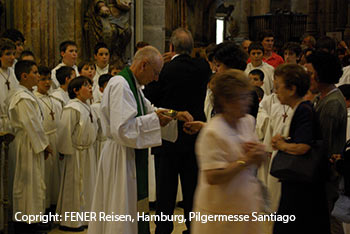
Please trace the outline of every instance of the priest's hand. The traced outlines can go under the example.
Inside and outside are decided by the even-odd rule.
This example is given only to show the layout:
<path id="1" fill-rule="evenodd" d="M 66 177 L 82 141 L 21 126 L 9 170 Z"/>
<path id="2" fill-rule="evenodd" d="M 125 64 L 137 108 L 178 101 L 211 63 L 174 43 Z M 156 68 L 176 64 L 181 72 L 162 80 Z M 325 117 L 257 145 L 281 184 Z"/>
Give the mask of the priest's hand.
<path id="1" fill-rule="evenodd" d="M 176 116 L 174 117 L 177 119 L 184 122 L 189 122 L 193 121 L 193 116 L 187 111 L 178 111 Z"/>
<path id="2" fill-rule="evenodd" d="M 45 149 L 44 152 L 44 158 L 45 160 L 48 159 L 50 153 L 52 156 L 52 150 L 49 144 Z"/>
<path id="3" fill-rule="evenodd" d="M 159 119 L 160 124 L 162 127 L 166 126 L 169 122 L 173 120 L 173 118 L 169 116 L 168 116 L 164 113 L 168 112 L 168 110 L 160 109 L 159 108 L 156 112 L 157 115 Z"/>
<path id="4" fill-rule="evenodd" d="M 190 121 L 192 122 L 188 122 L 184 123 L 183 127 L 183 131 L 188 134 L 192 135 L 198 133 L 202 128 L 203 127 L 204 127 L 206 123 L 201 121 Z"/>

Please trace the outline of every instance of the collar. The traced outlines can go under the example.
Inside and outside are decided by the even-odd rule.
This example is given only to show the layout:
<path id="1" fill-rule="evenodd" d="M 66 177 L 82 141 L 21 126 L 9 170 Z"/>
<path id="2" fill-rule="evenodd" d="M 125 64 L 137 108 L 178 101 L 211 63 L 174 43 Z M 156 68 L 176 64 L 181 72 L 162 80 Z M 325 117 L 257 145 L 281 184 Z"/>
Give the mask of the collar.
<path id="1" fill-rule="evenodd" d="M 171 59 L 171 61 L 180 55 L 181 54 L 175 54 Z"/>

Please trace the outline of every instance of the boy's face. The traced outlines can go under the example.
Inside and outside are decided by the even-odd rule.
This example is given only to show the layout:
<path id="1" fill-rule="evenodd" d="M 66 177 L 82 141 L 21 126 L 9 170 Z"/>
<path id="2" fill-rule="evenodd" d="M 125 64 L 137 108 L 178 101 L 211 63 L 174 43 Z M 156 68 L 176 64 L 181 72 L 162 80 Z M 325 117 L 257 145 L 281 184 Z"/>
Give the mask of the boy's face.
<path id="1" fill-rule="evenodd" d="M 99 87 L 100 92 L 103 93 L 108 83 L 109 82 L 105 82 L 103 86 L 104 87 Z"/>
<path id="2" fill-rule="evenodd" d="M 24 51 L 24 45 L 22 41 L 16 41 L 15 43 L 16 47 L 16 51 L 15 58 L 18 59 L 23 51 Z"/>
<path id="3" fill-rule="evenodd" d="M 97 66 L 101 68 L 102 68 L 106 67 L 109 62 L 110 57 L 109 50 L 106 48 L 100 48 L 97 53 L 94 57 L 96 61 Z"/>
<path id="4" fill-rule="evenodd" d="M 72 66 L 76 64 L 77 56 L 77 47 L 73 45 L 68 45 L 66 50 L 65 52 L 61 52 L 62 60 L 67 66 Z"/>
<path id="5" fill-rule="evenodd" d="M 261 87 L 263 85 L 263 81 L 261 81 L 259 75 L 257 75 L 249 74 L 250 81 L 251 85 Z"/>
<path id="6" fill-rule="evenodd" d="M 297 64 L 297 58 L 296 53 L 292 52 L 294 51 L 289 50 L 285 50 L 284 53 L 284 59 L 286 63 L 295 64 Z"/>
<path id="7" fill-rule="evenodd" d="M 251 49 L 249 56 L 250 54 L 250 58 L 253 63 L 261 63 L 263 58 L 263 51 L 259 50 L 257 50 L 253 49 L 252 51 Z"/>
<path id="8" fill-rule="evenodd" d="M 0 58 L 1 63 L 1 67 L 7 69 L 7 68 L 12 66 L 15 60 L 15 56 L 16 50 L 5 50 L 2 54 L 2 56 Z"/>
<path id="9" fill-rule="evenodd" d="M 84 65 L 80 73 L 80 75 L 88 77 L 91 81 L 95 75 L 96 71 L 94 66 L 90 65 Z"/>
<path id="10" fill-rule="evenodd" d="M 26 80 L 27 87 L 32 87 L 37 85 L 39 80 L 40 74 L 39 76 L 38 67 L 35 65 L 33 65 L 31 69 L 30 73 L 24 73 Z"/>
<path id="11" fill-rule="evenodd" d="M 228 69 L 228 67 L 223 63 L 219 61 L 215 60 L 214 59 L 215 69 L 216 73 L 219 73 L 224 71 Z"/>
<path id="12" fill-rule="evenodd" d="M 265 51 L 269 51 L 273 50 L 274 38 L 275 37 L 265 37 L 261 43 L 263 46 L 265 50 Z"/>
<path id="13" fill-rule="evenodd" d="M 49 90 L 51 86 L 52 81 L 51 79 L 51 75 L 49 74 L 47 75 L 40 75 L 39 82 L 38 80 L 37 87 L 39 89 L 37 89 L 39 93 L 43 94 L 47 94 L 47 93 Z"/>

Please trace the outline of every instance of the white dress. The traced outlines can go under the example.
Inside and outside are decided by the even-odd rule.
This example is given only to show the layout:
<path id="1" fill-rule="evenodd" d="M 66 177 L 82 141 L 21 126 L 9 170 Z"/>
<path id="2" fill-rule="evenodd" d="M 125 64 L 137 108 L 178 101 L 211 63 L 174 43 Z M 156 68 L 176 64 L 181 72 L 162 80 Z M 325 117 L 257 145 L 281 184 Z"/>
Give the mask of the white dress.
<path id="1" fill-rule="evenodd" d="M 42 212 L 45 212 L 45 191 L 46 191 L 44 179 L 45 177 L 44 173 L 45 169 L 44 156 L 44 150 L 49 145 L 49 141 L 47 137 L 42 123 L 43 117 L 42 111 L 39 102 L 32 92 L 23 86 L 20 85 L 13 94 L 9 96 L 9 116 L 10 122 L 15 134 L 14 144 L 16 155 L 16 165 L 14 177 L 13 192 L 13 214 L 15 218 L 16 212 L 23 212 L 18 217 L 25 215 L 38 215 Z"/>
<path id="2" fill-rule="evenodd" d="M 57 213 L 62 214 L 64 219 L 59 223 L 63 226 L 76 228 L 88 224 L 84 222 L 73 221 L 69 218 L 64 217 L 65 212 L 87 212 L 91 211 L 91 206 L 93 191 L 95 184 L 97 168 L 97 158 L 95 152 L 94 145 L 97 135 L 97 124 L 96 117 L 93 116 L 93 122 L 91 122 L 90 113 L 93 113 L 89 106 L 78 99 L 73 99 L 64 107 L 60 123 L 59 132 L 58 151 L 64 155 L 64 170 L 57 207 Z"/>
<path id="3" fill-rule="evenodd" d="M 134 220 L 134 222 L 89 222 L 88 234 L 100 233 L 107 234 L 119 234 L 138 233 L 137 225 L 137 186 L 136 175 L 135 154 L 134 149 L 144 149 L 150 147 L 159 146 L 161 143 L 161 129 L 158 118 L 149 101 L 145 97 L 143 100 L 148 114 L 137 117 L 137 104 L 127 81 L 123 77 L 119 76 L 110 80 L 104 92 L 101 104 L 101 116 L 103 132 L 107 135 L 107 140 L 101 154 L 101 158 L 99 162 L 98 172 L 92 208 L 95 213 L 104 212 L 105 214 L 124 215 L 130 215 Z M 138 92 L 144 97 L 140 85 L 136 84 Z"/>
<path id="4" fill-rule="evenodd" d="M 93 110 L 96 117 L 97 118 L 98 128 L 97 138 L 95 144 L 95 150 L 97 158 L 97 162 L 99 161 L 102 150 L 107 138 L 103 133 L 101 123 L 101 117 L 100 119 L 101 114 L 100 105 L 101 107 L 101 102 L 99 101 L 94 103 L 91 106 L 92 110 Z"/>
<path id="5" fill-rule="evenodd" d="M 56 205 L 57 203 L 60 185 L 61 173 L 61 169 L 63 166 L 63 162 L 59 160 L 59 157 L 57 149 L 57 130 L 62 111 L 61 103 L 50 95 L 44 95 L 38 92 L 34 92 L 35 96 L 37 97 L 42 108 L 44 117 L 43 124 L 44 129 L 45 133 L 48 137 L 49 141 L 52 151 L 52 153 L 46 161 L 45 159 L 45 173 L 46 195 L 46 208 L 48 208 L 52 205 Z"/>
<path id="6" fill-rule="evenodd" d="M 204 171 L 208 170 L 225 168 L 232 162 L 242 159 L 244 155 L 243 149 L 241 145 L 246 142 L 257 142 L 257 138 L 254 132 L 255 119 L 249 115 L 241 118 L 237 124 L 236 130 L 229 126 L 222 116 L 218 114 L 202 129 L 196 143 L 196 151 L 199 169 L 199 178 L 194 199 L 194 211 L 205 215 L 214 214 L 246 214 L 250 215 L 253 212 L 260 212 L 263 204 L 261 193 L 261 189 L 255 174 L 256 166 L 251 166 L 243 170 L 226 183 L 215 185 L 208 184 Z M 196 234 L 230 233 L 241 234 L 256 234 L 263 233 L 262 227 L 260 222 L 213 222 L 201 223 L 191 219 L 191 233 Z"/>

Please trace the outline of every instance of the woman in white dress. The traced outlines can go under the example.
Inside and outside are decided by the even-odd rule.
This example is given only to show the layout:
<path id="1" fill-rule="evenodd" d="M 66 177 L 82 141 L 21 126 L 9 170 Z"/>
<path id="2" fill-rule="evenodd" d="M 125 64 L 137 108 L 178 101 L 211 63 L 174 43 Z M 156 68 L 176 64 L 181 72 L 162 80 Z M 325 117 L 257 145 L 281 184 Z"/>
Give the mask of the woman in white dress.
<path id="1" fill-rule="evenodd" d="M 264 232 L 260 222 L 253 222 L 251 216 L 253 212 L 260 212 L 263 204 L 259 183 L 255 176 L 255 172 L 266 156 L 263 145 L 259 143 L 254 131 L 255 121 L 254 117 L 247 114 L 251 100 L 251 91 L 249 81 L 244 72 L 238 70 L 230 69 L 214 75 L 212 82 L 213 87 L 214 107 L 217 114 L 202 130 L 196 144 L 196 150 L 199 169 L 199 178 L 194 201 L 194 212 L 202 217 L 209 217 L 209 215 L 222 215 L 227 218 L 231 215 L 247 215 L 246 221 L 225 220 L 219 219 L 212 221 L 205 222 L 205 219 L 200 220 L 196 218 L 191 220 L 192 224 L 191 231 L 195 234 L 215 233 L 258 234 Z"/>

